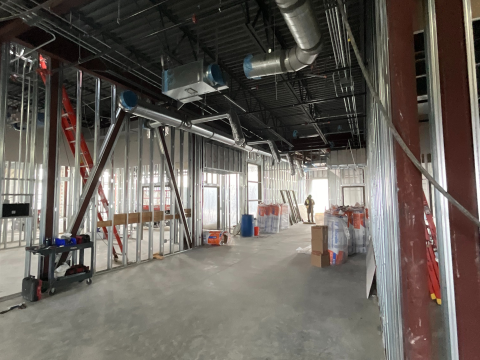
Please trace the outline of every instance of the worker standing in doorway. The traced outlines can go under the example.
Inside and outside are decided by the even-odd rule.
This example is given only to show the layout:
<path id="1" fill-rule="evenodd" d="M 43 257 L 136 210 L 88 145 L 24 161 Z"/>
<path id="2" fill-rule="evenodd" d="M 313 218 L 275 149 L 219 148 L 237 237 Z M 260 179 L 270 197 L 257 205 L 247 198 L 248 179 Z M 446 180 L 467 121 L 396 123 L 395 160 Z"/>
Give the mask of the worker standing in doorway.
<path id="1" fill-rule="evenodd" d="M 306 200 L 305 203 L 305 205 L 307 209 L 308 218 L 308 222 L 314 223 L 314 207 L 315 203 L 311 195 L 309 195 Z"/>

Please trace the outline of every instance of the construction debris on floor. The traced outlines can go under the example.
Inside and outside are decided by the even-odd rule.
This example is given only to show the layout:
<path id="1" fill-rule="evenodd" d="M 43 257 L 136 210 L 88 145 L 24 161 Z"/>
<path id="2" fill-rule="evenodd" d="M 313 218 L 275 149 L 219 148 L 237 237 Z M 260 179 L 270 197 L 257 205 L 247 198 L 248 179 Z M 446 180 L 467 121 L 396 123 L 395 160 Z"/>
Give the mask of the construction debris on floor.
<path id="1" fill-rule="evenodd" d="M 207 245 L 226 245 L 230 243 L 230 235 L 228 231 L 218 230 L 204 230 L 203 233 L 203 243 Z"/>

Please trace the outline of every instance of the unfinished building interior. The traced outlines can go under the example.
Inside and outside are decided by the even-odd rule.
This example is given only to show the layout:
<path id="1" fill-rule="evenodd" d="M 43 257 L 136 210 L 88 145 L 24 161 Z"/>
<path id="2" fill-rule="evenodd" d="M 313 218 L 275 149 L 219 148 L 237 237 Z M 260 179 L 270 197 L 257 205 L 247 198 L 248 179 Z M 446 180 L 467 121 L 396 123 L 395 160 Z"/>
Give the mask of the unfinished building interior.
<path id="1" fill-rule="evenodd" d="M 0 315 L 1 359 L 300 359 L 398 360 L 409 359 L 480 360 L 480 219 L 480 125 L 477 69 L 480 61 L 480 0 L 1 0 L 0 5 Z"/>

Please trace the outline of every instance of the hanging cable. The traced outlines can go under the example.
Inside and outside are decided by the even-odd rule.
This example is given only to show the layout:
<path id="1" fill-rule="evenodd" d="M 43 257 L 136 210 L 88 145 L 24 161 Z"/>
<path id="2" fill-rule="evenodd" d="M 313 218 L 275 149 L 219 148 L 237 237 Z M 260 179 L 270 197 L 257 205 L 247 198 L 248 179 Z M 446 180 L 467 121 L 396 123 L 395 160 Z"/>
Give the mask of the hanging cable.
<path id="1" fill-rule="evenodd" d="M 479 227 L 480 227 L 480 221 L 464 207 L 450 194 L 436 181 L 420 163 L 408 147 L 396 129 L 390 117 L 373 85 L 368 72 L 362 59 L 345 12 L 343 8 L 343 0 L 337 0 L 338 8 L 343 19 L 349 35 L 351 44 L 360 67 L 366 83 L 375 101 L 378 105 L 383 117 L 393 136 L 399 145 L 414 165 L 446 199 L 461 212 Z"/>

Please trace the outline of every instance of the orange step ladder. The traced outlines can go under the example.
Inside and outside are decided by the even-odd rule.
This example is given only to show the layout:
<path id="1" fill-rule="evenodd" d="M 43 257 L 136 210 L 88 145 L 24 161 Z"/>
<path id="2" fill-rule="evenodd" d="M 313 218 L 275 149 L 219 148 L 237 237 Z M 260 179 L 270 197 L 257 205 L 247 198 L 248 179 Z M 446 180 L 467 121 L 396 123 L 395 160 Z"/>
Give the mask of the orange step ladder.
<path id="1" fill-rule="evenodd" d="M 62 88 L 62 106 L 63 104 L 61 124 L 63 131 L 73 155 L 75 155 L 75 145 L 77 119 L 66 90 L 64 86 Z M 83 135 L 81 135 L 80 150 L 80 172 L 84 186 L 86 184 L 90 171 L 94 166 L 92 158 Z M 109 204 L 102 187 L 101 182 L 98 187 L 98 192 L 100 200 L 108 216 Z M 40 76 L 45 84 L 46 80 L 47 65 L 44 57 L 40 56 L 40 62 L 41 70 L 39 69 Z M 123 252 L 123 247 L 122 242 L 115 226 L 113 226 L 113 232 L 121 252 Z M 106 238 L 108 238 L 108 231 L 106 227 L 101 227 Z M 118 254 L 113 246 L 113 254 L 115 259 L 118 259 Z M 97 214 L 98 220 L 103 221 L 102 215 L 99 211 Z"/>
<path id="2" fill-rule="evenodd" d="M 425 234 L 426 242 L 427 258 L 428 278 L 428 282 L 429 290 L 431 298 L 437 302 L 437 304 L 441 305 L 440 280 L 439 269 L 438 264 L 435 257 L 435 250 L 437 249 L 437 245 L 436 228 L 433 220 L 433 216 L 428 204 L 426 197 L 424 192 L 423 196 L 423 200 L 425 219 Z"/>

